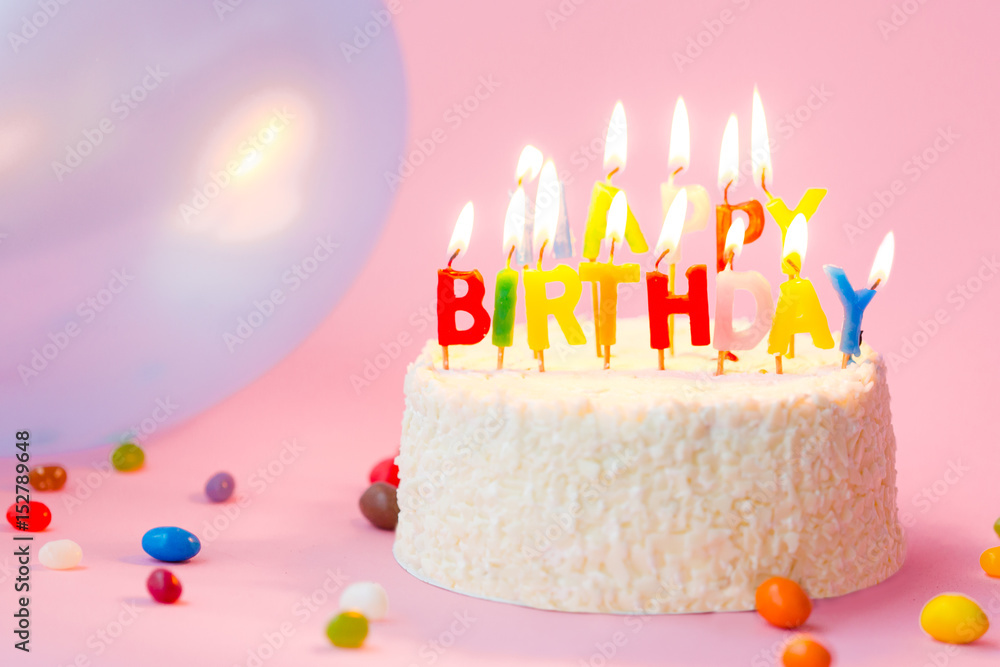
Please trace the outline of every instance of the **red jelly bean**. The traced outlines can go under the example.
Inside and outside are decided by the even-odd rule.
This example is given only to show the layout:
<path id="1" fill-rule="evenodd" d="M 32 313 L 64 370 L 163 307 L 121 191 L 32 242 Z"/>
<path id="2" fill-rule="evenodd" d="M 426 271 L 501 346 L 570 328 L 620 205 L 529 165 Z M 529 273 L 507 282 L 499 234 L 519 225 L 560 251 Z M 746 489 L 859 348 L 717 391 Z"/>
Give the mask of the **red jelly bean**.
<path id="1" fill-rule="evenodd" d="M 158 568 L 151 573 L 147 580 L 147 588 L 152 597 L 158 602 L 167 604 L 171 604 L 177 601 L 181 595 L 182 591 L 182 587 L 178 579 L 169 570 L 162 568 Z"/>
<path id="2" fill-rule="evenodd" d="M 399 483 L 398 468 L 394 461 L 394 456 L 381 461 L 374 466 L 370 473 L 370 483 L 381 482 L 385 482 L 393 486 L 398 487 Z"/>
<path id="3" fill-rule="evenodd" d="M 52 517 L 50 510 L 44 503 L 32 501 L 26 505 L 16 503 L 9 508 L 6 514 L 7 521 L 17 530 L 32 532 L 41 532 L 50 524 Z"/>

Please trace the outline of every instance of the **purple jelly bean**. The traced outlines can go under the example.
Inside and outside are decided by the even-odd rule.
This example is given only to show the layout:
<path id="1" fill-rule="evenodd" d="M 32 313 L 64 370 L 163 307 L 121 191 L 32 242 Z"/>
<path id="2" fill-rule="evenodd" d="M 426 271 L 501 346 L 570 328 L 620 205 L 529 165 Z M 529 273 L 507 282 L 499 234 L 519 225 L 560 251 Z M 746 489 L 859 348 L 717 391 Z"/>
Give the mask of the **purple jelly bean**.
<path id="1" fill-rule="evenodd" d="M 226 472 L 219 472 L 207 481 L 205 492 L 211 501 L 219 503 L 224 502 L 230 498 L 234 492 L 235 484 L 233 476 Z"/>

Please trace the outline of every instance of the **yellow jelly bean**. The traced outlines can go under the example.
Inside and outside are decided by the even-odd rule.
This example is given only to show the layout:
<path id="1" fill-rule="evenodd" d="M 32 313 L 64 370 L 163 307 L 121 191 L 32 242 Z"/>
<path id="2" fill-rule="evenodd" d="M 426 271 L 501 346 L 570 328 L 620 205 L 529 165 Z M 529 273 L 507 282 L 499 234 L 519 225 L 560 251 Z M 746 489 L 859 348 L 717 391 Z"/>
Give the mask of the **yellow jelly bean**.
<path id="1" fill-rule="evenodd" d="M 961 594 L 952 593 L 938 595 L 925 604 L 920 615 L 920 624 L 923 630 L 938 641 L 954 644 L 963 644 L 972 642 L 981 637 L 989 628 L 988 618 L 976 602 Z"/>
<path id="2" fill-rule="evenodd" d="M 1000 577 L 1000 547 L 993 547 L 983 552 L 980 557 L 980 562 L 981 566 L 986 573 L 993 577 Z"/>

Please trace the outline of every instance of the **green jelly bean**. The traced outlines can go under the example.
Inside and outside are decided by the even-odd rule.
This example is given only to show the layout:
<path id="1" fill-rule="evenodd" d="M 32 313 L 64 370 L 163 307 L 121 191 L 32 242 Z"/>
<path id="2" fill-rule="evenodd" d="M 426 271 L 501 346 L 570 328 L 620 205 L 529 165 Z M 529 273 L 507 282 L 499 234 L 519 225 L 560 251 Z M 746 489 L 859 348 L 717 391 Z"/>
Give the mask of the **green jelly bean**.
<path id="1" fill-rule="evenodd" d="M 132 443 L 124 443 L 115 449 L 111 456 L 111 461 L 115 469 L 124 472 L 137 470 L 143 466 L 145 456 L 143 451 L 139 446 Z"/>
<path id="2" fill-rule="evenodd" d="M 330 641 L 336 646 L 342 648 L 357 648 L 361 647 L 368 633 L 368 620 L 361 614 L 354 611 L 349 611 L 338 614 L 327 626 L 326 633 Z"/>

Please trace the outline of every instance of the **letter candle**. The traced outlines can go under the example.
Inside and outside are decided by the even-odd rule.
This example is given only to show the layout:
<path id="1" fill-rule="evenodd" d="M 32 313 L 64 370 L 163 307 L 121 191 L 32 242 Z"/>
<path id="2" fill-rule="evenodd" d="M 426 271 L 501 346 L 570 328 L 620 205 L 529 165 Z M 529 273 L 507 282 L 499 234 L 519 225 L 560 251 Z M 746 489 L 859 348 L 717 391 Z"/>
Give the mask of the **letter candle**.
<path id="1" fill-rule="evenodd" d="M 672 205 L 679 193 L 683 192 L 691 206 L 685 208 L 691 215 L 684 220 L 681 234 L 706 229 L 711 206 L 707 190 L 701 185 L 674 186 L 674 179 L 681 171 L 688 168 L 690 163 L 690 136 L 688 114 L 682 97 L 678 97 L 671 125 L 669 149 L 668 169 L 672 170 L 666 183 L 661 183 L 661 196 L 663 213 L 666 218 Z M 680 260 L 680 247 L 676 243 L 669 256 L 669 282 L 670 290 L 675 284 L 675 275 L 676 265 Z M 674 312 L 668 315 L 668 337 L 672 341 L 673 335 Z M 669 347 L 671 357 L 675 353 L 672 342 Z M 657 256 L 661 254 L 658 249 Z"/>
<path id="2" fill-rule="evenodd" d="M 596 262 L 600 251 L 602 241 L 606 236 L 607 214 L 613 198 L 620 190 L 611 184 L 613 175 L 625 168 L 627 155 L 627 121 L 622 103 L 618 100 L 613 111 L 606 136 L 603 166 L 607 174 L 606 180 L 595 182 L 589 207 L 585 229 L 583 257 L 592 262 Z M 636 253 L 644 253 L 649 249 L 632 211 L 628 208 L 624 237 L 631 250 Z M 602 356 L 599 329 L 599 293 L 598 284 L 594 282 L 592 292 L 597 357 Z"/>
<path id="3" fill-rule="evenodd" d="M 773 170 L 770 153 L 770 145 L 762 102 L 756 85 L 753 92 L 752 118 L 751 123 L 753 180 L 760 183 L 761 188 L 768 198 L 766 208 L 780 228 L 783 246 L 788 228 L 797 215 L 802 214 L 808 223 L 827 193 L 826 189 L 813 188 L 807 189 L 794 210 L 790 210 L 781 198 L 772 197 L 768 187 L 773 181 Z M 794 358 L 795 340 L 793 334 L 789 346 L 789 358 Z"/>
<path id="4" fill-rule="evenodd" d="M 646 272 L 647 292 L 651 348 L 658 350 L 658 370 L 664 370 L 664 347 L 673 348 L 673 337 L 672 318 L 674 314 L 687 314 L 690 318 L 691 345 L 708 345 L 710 341 L 707 290 L 707 267 L 703 265 L 691 266 L 686 272 L 689 287 L 687 295 L 675 295 L 674 276 L 668 277 L 658 271 L 660 260 L 677 250 L 686 214 L 687 194 L 682 189 L 673 201 L 667 213 L 655 250 L 657 258 L 654 270 Z"/>
<path id="5" fill-rule="evenodd" d="M 582 283 L 578 274 L 570 266 L 558 265 L 554 270 L 542 271 L 542 260 L 546 247 L 553 239 L 558 222 L 559 200 L 555 198 L 546 198 L 536 212 L 533 245 L 538 248 L 537 270 L 524 269 L 525 303 L 527 314 L 527 330 L 529 347 L 536 352 L 540 372 L 544 372 L 544 350 L 549 347 L 548 326 L 548 315 L 554 315 L 569 344 L 578 345 L 587 343 L 574 311 L 582 294 Z M 554 165 L 550 159 L 541 170 L 539 188 L 551 188 L 554 182 L 558 187 L 558 179 Z M 546 296 L 546 285 L 550 282 L 563 282 L 564 294 L 551 299 Z"/>
<path id="6" fill-rule="evenodd" d="M 602 347 L 604 352 L 604 370 L 610 369 L 610 351 L 616 340 L 617 284 L 624 282 L 638 282 L 640 278 L 640 266 L 634 263 L 615 266 L 614 261 L 615 244 L 623 242 L 627 213 L 627 200 L 624 191 L 619 191 L 614 197 L 607 216 L 606 237 L 610 242 L 609 260 L 607 263 L 589 262 L 579 265 L 579 275 L 581 280 L 600 284 L 600 305 L 599 312 L 598 345 Z"/>
<path id="7" fill-rule="evenodd" d="M 449 370 L 449 345 L 473 345 L 484 339 L 490 327 L 490 317 L 482 304 L 486 292 L 482 276 L 478 270 L 466 271 L 458 271 L 452 268 L 452 263 L 460 253 L 467 250 L 473 227 L 474 211 L 472 202 L 468 202 L 463 208 L 456 223 L 448 249 L 450 256 L 447 268 L 438 271 L 437 304 L 438 332 L 439 344 L 442 348 L 443 366 L 444 370 Z M 458 330 L 455 316 L 460 309 L 468 313 L 473 317 L 473 324 L 466 330 Z M 455 295 L 454 284 L 456 279 L 467 282 L 467 293 L 460 298 Z"/>
<path id="8" fill-rule="evenodd" d="M 736 209 L 745 212 L 748 217 L 748 225 L 743 245 L 756 241 L 762 233 L 764 225 L 763 208 L 757 200 L 751 200 L 730 206 L 728 200 L 728 189 L 738 182 L 739 162 L 738 123 L 736 116 L 731 114 L 724 132 L 720 154 L 718 182 L 719 188 L 723 191 L 724 203 L 716 207 L 716 218 L 717 271 L 721 272 L 726 267 L 725 254 L 726 241 L 732 221 L 732 214 Z"/>
<path id="9" fill-rule="evenodd" d="M 781 284 L 780 293 L 768 342 L 768 353 L 775 355 L 775 367 L 778 374 L 783 373 L 781 355 L 788 355 L 792 336 L 796 333 L 809 333 L 815 346 L 821 349 L 831 349 L 834 345 L 827 320 L 812 283 L 800 277 L 808 240 L 808 230 L 804 215 L 799 214 L 789 226 L 783 249 L 782 270 L 790 276 L 789 280 Z"/>
<path id="10" fill-rule="evenodd" d="M 726 268 L 717 274 L 715 326 L 712 344 L 719 354 L 716 375 L 724 374 L 724 363 L 731 350 L 751 350 L 763 339 L 771 325 L 774 307 L 770 285 L 763 275 L 755 271 L 737 272 L 733 270 L 734 259 L 741 253 L 746 227 L 744 221 L 740 220 L 733 223 L 728 231 L 724 251 Z M 753 322 L 743 330 L 735 331 L 733 327 L 733 310 L 736 290 L 748 290 L 755 299 L 756 309 Z"/>
<path id="11" fill-rule="evenodd" d="M 824 265 L 824 270 L 831 281 L 844 307 L 844 319 L 839 349 L 842 353 L 842 368 L 846 368 L 852 356 L 860 355 L 861 324 L 864 311 L 875 295 L 876 288 L 887 281 L 892 265 L 894 253 L 894 234 L 890 231 L 883 240 L 876 254 L 868 280 L 868 288 L 854 290 L 843 269 L 832 265 Z"/>
<path id="12" fill-rule="evenodd" d="M 525 202 L 524 189 L 519 185 L 509 203 L 505 218 L 503 248 L 507 255 L 506 267 L 497 274 L 494 307 L 492 344 L 497 347 L 497 370 L 502 369 L 504 361 L 504 349 L 513 344 L 513 331 L 517 299 L 519 272 L 510 266 L 512 256 L 520 243 L 524 232 Z"/>

